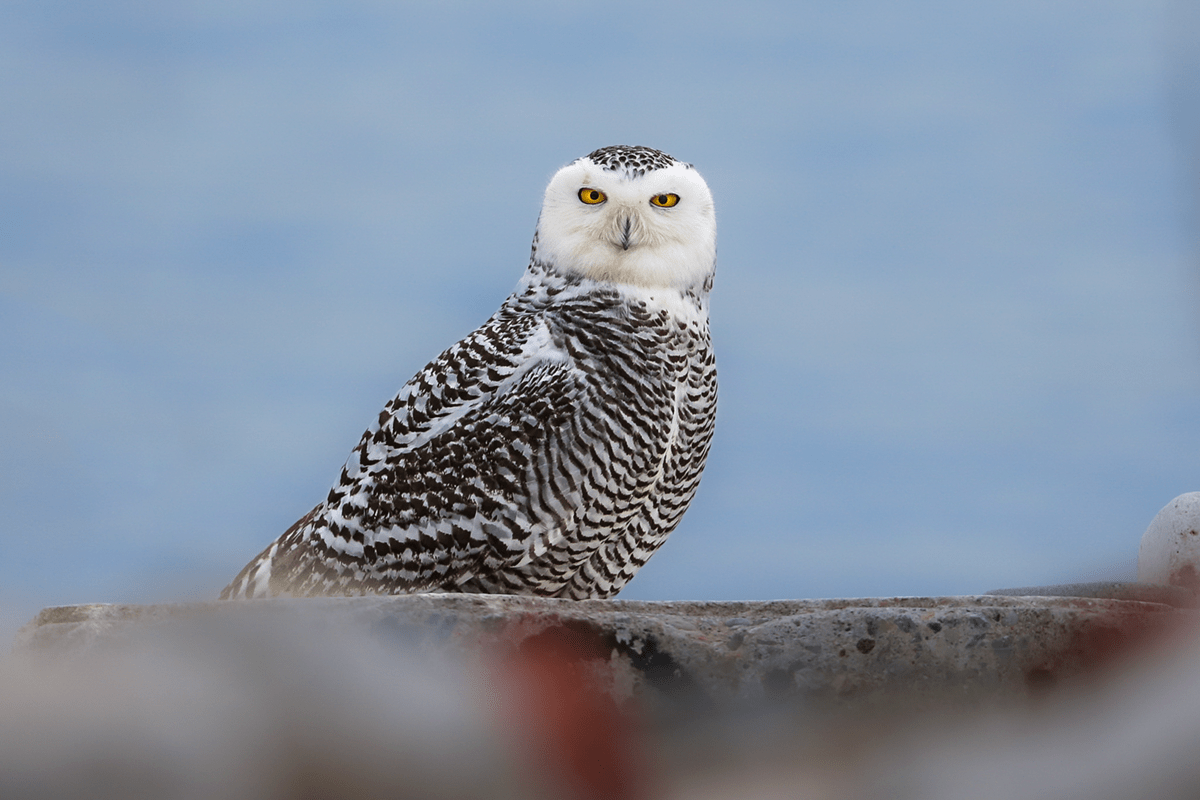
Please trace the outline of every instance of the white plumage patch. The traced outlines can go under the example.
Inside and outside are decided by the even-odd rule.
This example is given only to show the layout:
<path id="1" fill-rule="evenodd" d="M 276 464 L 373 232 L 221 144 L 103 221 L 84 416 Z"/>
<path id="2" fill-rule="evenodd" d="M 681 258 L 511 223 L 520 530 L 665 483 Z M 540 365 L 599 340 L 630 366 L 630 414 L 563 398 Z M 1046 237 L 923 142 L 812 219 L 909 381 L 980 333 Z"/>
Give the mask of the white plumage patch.
<path id="1" fill-rule="evenodd" d="M 622 588 L 678 524 L 698 486 L 713 431 L 717 380 L 709 336 L 707 300 L 715 261 L 715 226 L 711 194 L 694 169 L 650 148 L 612 147 L 597 151 L 559 170 L 547 190 L 529 265 L 515 292 L 485 324 L 432 361 L 403 387 L 364 434 L 327 497 L 241 571 L 221 597 L 456 591 L 526 593 L 577 598 L 611 596 Z"/>

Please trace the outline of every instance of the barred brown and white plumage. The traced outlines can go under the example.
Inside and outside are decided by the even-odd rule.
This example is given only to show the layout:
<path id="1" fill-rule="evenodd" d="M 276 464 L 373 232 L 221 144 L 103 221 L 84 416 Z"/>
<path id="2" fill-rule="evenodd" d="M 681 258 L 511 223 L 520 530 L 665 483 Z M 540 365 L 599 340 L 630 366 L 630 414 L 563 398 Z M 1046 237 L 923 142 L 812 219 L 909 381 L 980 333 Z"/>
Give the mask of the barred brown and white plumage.
<path id="1" fill-rule="evenodd" d="M 528 267 L 515 291 L 485 324 L 429 363 L 389 402 L 359 442 L 327 497 L 242 570 L 221 597 L 344 595 L 433 591 L 516 593 L 576 598 L 611 597 L 623 587 L 676 527 L 698 487 L 713 431 L 717 380 L 708 324 L 708 301 L 715 261 L 715 219 L 711 194 L 695 169 L 651 148 L 619 146 L 600 149 L 558 171 L 547 189 Z"/>

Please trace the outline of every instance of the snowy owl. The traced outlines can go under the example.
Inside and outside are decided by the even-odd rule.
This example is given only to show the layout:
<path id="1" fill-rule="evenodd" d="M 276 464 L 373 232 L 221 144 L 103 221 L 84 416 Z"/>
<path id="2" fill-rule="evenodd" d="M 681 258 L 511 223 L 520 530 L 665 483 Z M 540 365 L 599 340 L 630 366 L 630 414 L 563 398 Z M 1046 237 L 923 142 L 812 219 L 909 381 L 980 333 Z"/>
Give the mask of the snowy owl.
<path id="1" fill-rule="evenodd" d="M 355 447 L 328 496 L 248 564 L 222 593 L 222 598 L 383 594 L 438 591 L 528 594 L 579 599 L 611 597 L 623 588 L 676 527 L 697 490 L 715 425 L 716 373 L 709 332 L 708 302 L 715 266 L 715 214 L 711 192 L 695 168 L 655 149 L 630 145 L 602 148 L 559 169 L 548 185 L 535 233 L 530 261 L 514 292 L 485 324 L 430 362 L 391 399 Z"/>

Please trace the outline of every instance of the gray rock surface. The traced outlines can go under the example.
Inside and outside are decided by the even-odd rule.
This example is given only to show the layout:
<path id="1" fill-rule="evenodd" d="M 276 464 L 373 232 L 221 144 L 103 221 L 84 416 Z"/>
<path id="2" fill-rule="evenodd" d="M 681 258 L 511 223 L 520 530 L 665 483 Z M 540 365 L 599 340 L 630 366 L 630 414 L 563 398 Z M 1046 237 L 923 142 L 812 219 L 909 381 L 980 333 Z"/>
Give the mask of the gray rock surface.
<path id="1" fill-rule="evenodd" d="M 1140 582 L 1101 581 L 1099 582 L 1077 583 L 1012 588 L 989 591 L 987 595 L 1033 597 L 1081 597 L 1161 603 L 1181 608 L 1195 608 L 1200 606 L 1200 599 L 1195 591 L 1187 587 Z"/>
<path id="2" fill-rule="evenodd" d="M 191 624 L 272 625 L 274 620 L 308 620 L 340 631 L 355 630 L 376 639 L 400 643 L 407 651 L 489 657 L 549 654 L 565 662 L 589 663 L 604 674 L 614 697 L 707 704 L 839 701 L 888 697 L 947 699 L 1035 691 L 1096 669 L 1136 647 L 1141 640 L 1191 614 L 1163 603 L 1099 598 L 988 596 L 732 602 L 573 601 L 509 596 L 428 594 L 403 596 L 163 605 L 86 605 L 47 608 L 19 632 L 14 649 L 17 653 L 65 655 Z"/>
<path id="3" fill-rule="evenodd" d="M 1192 590 L 1200 589 L 1200 492 L 1190 492 L 1178 496 L 1161 509 L 1149 525 L 1140 542 L 1138 560 L 1138 580 L 1142 581 L 1186 587 Z"/>

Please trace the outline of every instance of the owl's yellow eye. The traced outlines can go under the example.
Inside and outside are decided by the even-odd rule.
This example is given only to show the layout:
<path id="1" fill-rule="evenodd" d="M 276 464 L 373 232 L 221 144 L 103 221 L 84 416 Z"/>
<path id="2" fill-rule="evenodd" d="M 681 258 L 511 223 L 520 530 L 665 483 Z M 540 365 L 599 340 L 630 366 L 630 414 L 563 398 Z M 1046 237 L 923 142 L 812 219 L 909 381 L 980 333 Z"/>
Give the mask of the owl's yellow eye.
<path id="1" fill-rule="evenodd" d="M 585 187 L 579 191 L 578 196 L 583 203 L 591 205 L 596 205 L 604 202 L 608 198 L 603 192 L 597 189 L 589 188 Z"/>
<path id="2" fill-rule="evenodd" d="M 650 201 L 652 205 L 664 208 L 669 208 L 675 206 L 679 201 L 679 195 L 672 193 L 666 193 L 653 196 Z"/>

